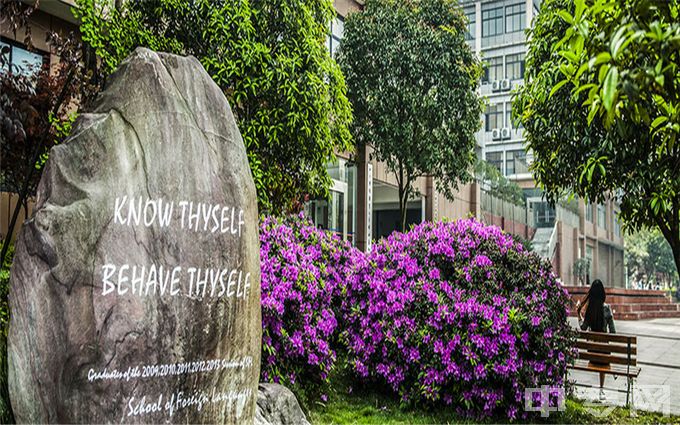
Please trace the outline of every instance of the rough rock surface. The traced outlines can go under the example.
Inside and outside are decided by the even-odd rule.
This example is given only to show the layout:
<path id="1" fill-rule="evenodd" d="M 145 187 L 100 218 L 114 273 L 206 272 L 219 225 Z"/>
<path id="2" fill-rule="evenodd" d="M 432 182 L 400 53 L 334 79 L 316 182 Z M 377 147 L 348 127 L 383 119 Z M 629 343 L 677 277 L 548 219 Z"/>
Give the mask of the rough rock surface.
<path id="1" fill-rule="evenodd" d="M 9 340 L 10 395 L 16 419 L 21 422 L 96 423 L 124 422 L 141 423 L 248 423 L 254 420 L 259 373 L 261 334 L 258 217 L 255 189 L 242 140 L 226 98 L 196 59 L 138 49 L 121 65 L 98 100 L 93 112 L 79 117 L 70 140 L 52 150 L 38 189 L 36 211 L 19 236 L 11 276 L 11 320 Z M 166 213 L 169 204 L 173 207 L 164 224 L 155 210 Z M 134 214 L 137 206 L 143 207 L 139 219 Z"/>
<path id="2" fill-rule="evenodd" d="M 261 383 L 258 388 L 257 407 L 255 419 L 255 425 L 309 425 L 309 424 L 294 394 L 287 388 L 278 384 Z"/>

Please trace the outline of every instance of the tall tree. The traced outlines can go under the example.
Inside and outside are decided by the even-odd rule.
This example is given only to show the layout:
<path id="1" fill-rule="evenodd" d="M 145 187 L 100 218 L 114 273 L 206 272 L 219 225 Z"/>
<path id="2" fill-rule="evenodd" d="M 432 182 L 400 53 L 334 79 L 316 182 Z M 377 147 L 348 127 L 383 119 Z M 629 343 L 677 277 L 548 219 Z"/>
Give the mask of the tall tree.
<path id="1" fill-rule="evenodd" d="M 476 92 L 482 66 L 465 41 L 466 18 L 455 0 L 367 0 L 364 11 L 351 14 L 345 21 L 343 42 L 340 48 L 338 60 L 345 74 L 348 86 L 348 95 L 354 109 L 353 133 L 358 143 L 374 146 L 374 157 L 383 162 L 396 175 L 402 231 L 406 224 L 407 199 L 415 193 L 413 184 L 419 177 L 429 175 L 436 179 L 437 188 L 448 198 L 452 198 L 459 183 L 469 181 L 471 167 L 474 162 L 475 133 L 480 126 L 481 101 Z"/>
<path id="2" fill-rule="evenodd" d="M 82 36 L 95 50 L 107 72 L 111 72 L 134 48 L 141 46 L 197 57 L 228 98 L 244 139 L 257 190 L 260 209 L 278 213 L 286 210 L 305 195 L 327 196 L 331 181 L 325 165 L 335 158 L 335 152 L 350 149 L 349 124 L 351 120 L 351 111 L 342 74 L 326 48 L 328 26 L 335 13 L 331 0 L 304 0 L 293 2 L 282 0 L 194 0 L 133 0 L 122 2 L 78 0 Z"/>
<path id="3" fill-rule="evenodd" d="M 676 1 L 652 0 L 545 0 L 535 21 L 529 41 L 525 84 L 514 101 L 520 111 L 528 146 L 534 153 L 533 171 L 536 178 L 545 188 L 550 200 L 556 200 L 566 191 L 597 201 L 604 200 L 608 193 L 615 193 L 621 203 L 621 218 L 625 227 L 631 230 L 656 226 L 671 246 L 676 267 L 680 271 L 680 144 L 677 139 L 680 129 L 680 4 Z"/>

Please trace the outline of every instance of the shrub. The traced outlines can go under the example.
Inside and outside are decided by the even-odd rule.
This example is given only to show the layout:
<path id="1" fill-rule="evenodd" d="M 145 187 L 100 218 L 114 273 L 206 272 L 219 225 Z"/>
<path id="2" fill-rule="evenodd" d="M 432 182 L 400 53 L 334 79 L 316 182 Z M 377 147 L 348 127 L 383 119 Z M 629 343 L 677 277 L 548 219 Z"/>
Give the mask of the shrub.
<path id="1" fill-rule="evenodd" d="M 260 225 L 263 339 L 261 374 L 262 380 L 290 385 L 303 397 L 325 390 L 329 382 L 329 375 L 335 366 L 336 358 L 338 319 L 335 312 L 339 310 L 346 281 L 352 278 L 351 270 L 364 262 L 363 254 L 337 236 L 319 229 L 300 216 L 283 219 L 267 218 Z"/>
<path id="2" fill-rule="evenodd" d="M 9 320 L 10 316 L 8 299 L 9 293 L 9 285 L 10 267 L 12 262 L 14 251 L 13 246 L 10 245 L 3 265 L 0 269 L 0 423 L 14 423 L 10 402 L 8 387 L 8 372 L 7 339 L 9 328 Z"/>
<path id="3" fill-rule="evenodd" d="M 572 356 L 572 333 L 567 322 L 569 296 L 556 280 L 548 263 L 529 253 L 509 235 L 494 226 L 486 226 L 472 218 L 453 222 L 420 224 L 407 233 L 395 233 L 375 245 L 368 257 L 370 263 L 363 278 L 348 283 L 342 338 L 347 345 L 350 366 L 360 377 L 391 389 L 399 395 L 404 403 L 439 403 L 460 405 L 461 414 L 473 417 L 504 416 L 513 419 L 527 414 L 523 412 L 524 389 L 545 385 L 562 386 L 567 364 Z"/>

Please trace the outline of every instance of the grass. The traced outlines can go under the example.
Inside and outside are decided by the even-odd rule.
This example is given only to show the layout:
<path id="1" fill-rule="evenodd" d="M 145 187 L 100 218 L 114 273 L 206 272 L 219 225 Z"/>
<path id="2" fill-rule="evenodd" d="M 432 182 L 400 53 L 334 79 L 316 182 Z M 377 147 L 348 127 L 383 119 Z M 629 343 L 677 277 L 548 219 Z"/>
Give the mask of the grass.
<path id="1" fill-rule="evenodd" d="M 454 413 L 453 409 L 447 408 L 410 408 L 402 409 L 393 398 L 387 395 L 366 391 L 358 391 L 353 394 L 334 393 L 326 404 L 319 403 L 310 406 L 307 416 L 309 421 L 314 425 L 327 424 L 378 424 L 382 425 L 405 424 L 468 424 L 480 422 L 462 418 Z M 543 421 L 540 417 L 535 423 L 559 423 L 636 424 L 659 423 L 676 424 L 680 423 L 680 416 L 663 417 L 662 414 L 637 411 L 637 416 L 632 416 L 629 409 L 617 407 L 610 412 L 605 411 L 604 408 L 591 407 L 578 400 L 569 398 L 566 403 L 566 412 L 553 412 Z M 484 421 L 480 423 L 498 423 L 497 419 Z"/>

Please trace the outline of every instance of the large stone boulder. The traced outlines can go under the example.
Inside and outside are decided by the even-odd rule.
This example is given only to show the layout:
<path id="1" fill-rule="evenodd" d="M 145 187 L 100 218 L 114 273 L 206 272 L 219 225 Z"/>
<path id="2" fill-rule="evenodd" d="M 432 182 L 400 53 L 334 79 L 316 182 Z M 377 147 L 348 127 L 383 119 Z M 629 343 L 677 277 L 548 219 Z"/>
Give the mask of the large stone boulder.
<path id="1" fill-rule="evenodd" d="M 11 273 L 9 355 L 10 396 L 16 419 L 21 422 L 96 423 L 252 423 L 256 404 L 261 344 L 260 271 L 256 193 L 244 146 L 226 98 L 196 59 L 138 49 L 118 68 L 91 112 L 78 118 L 69 141 L 52 149 L 38 189 L 35 216 L 22 227 Z"/>

